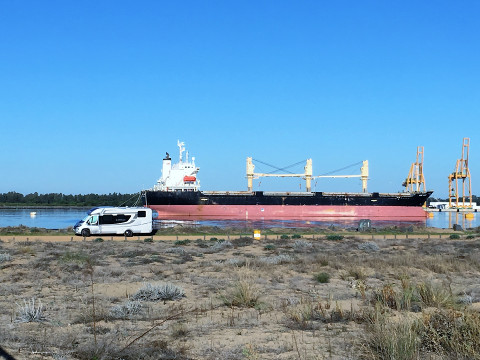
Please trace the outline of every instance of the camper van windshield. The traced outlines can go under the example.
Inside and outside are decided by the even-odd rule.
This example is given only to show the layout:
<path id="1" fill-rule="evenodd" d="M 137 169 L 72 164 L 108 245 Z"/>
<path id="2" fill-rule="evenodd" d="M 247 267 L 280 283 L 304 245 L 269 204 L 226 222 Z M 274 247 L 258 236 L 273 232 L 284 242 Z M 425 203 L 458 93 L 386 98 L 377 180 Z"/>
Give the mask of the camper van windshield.
<path id="1" fill-rule="evenodd" d="M 89 218 L 91 219 L 87 222 L 91 225 L 98 225 L 98 215 L 93 215 Z"/>

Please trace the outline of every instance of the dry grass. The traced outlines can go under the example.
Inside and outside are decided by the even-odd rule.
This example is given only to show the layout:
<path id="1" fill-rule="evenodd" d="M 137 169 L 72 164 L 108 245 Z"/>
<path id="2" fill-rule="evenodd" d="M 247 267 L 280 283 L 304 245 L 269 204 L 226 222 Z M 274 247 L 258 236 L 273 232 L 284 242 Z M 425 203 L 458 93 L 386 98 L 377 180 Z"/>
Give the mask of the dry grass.
<path id="1" fill-rule="evenodd" d="M 243 237 L 226 241 L 204 239 L 178 242 L 168 241 L 78 241 L 63 243 L 33 241 L 1 243 L 0 254 L 9 254 L 0 260 L 0 343 L 18 359 L 281 359 L 401 359 L 448 358 L 477 359 L 479 354 L 480 262 L 480 239 L 440 240 L 377 240 L 374 245 L 350 237 L 335 241 L 324 239 L 300 239 L 288 234 L 289 238 L 261 241 Z M 41 312 L 40 321 L 19 322 L 19 312 L 34 298 L 33 314 Z M 468 297 L 468 301 L 457 302 L 457 296 Z M 149 290 L 141 287 L 151 283 Z"/>
<path id="2" fill-rule="evenodd" d="M 260 287 L 256 284 L 253 270 L 250 269 L 247 263 L 247 267 L 239 268 L 237 276 L 238 278 L 225 293 L 222 297 L 221 297 L 225 305 L 230 306 L 245 307 L 250 308 L 257 307 L 260 303 L 261 294 Z"/>
<path id="3" fill-rule="evenodd" d="M 373 358 L 389 360 L 412 360 L 421 358 L 419 354 L 420 350 L 420 339 L 418 335 L 418 322 L 407 317 L 403 316 L 393 321 L 377 310 L 373 322 L 367 326 L 370 333 L 369 344 L 369 348 L 367 351 L 368 357 Z"/>

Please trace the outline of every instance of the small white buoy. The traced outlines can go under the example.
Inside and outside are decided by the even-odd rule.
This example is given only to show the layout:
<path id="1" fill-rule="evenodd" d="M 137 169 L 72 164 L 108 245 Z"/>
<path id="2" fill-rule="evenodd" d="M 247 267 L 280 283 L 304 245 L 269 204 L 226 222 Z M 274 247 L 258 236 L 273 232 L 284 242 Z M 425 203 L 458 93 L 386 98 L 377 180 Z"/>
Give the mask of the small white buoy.
<path id="1" fill-rule="evenodd" d="M 33 217 L 37 216 L 36 215 L 36 212 L 30 212 L 30 216 Z"/>

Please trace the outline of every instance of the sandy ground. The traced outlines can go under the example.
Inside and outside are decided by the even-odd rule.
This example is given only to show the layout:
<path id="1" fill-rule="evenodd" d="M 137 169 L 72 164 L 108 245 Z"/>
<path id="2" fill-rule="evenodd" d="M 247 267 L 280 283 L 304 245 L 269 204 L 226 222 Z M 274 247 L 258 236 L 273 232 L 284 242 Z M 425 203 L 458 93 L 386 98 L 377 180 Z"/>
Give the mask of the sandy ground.
<path id="1" fill-rule="evenodd" d="M 471 310 L 478 311 L 480 300 L 480 272 L 479 237 L 451 240 L 444 234 L 417 236 L 400 235 L 390 236 L 366 234 L 335 241 L 326 240 L 324 235 L 306 236 L 301 239 L 264 238 L 260 240 L 223 236 L 153 236 L 153 242 L 145 242 L 143 238 L 103 237 L 104 241 L 72 236 L 0 236 L 0 344 L 18 359 L 355 359 L 376 357 L 371 345 L 368 315 L 374 307 L 372 300 L 379 289 L 387 285 L 399 290 L 406 278 L 413 284 L 427 281 L 447 287 L 453 297 L 469 296 Z M 171 284 L 182 289 L 185 296 L 176 300 L 156 301 L 140 300 L 138 310 L 126 311 L 126 307 L 145 284 L 160 285 Z M 22 315 L 33 298 L 36 310 L 42 310 L 36 321 L 22 322 Z M 403 312 L 416 316 L 426 309 L 419 303 Z M 321 283 L 315 275 L 326 273 L 330 281 Z M 395 317 L 393 310 L 388 310 L 388 316 Z"/>

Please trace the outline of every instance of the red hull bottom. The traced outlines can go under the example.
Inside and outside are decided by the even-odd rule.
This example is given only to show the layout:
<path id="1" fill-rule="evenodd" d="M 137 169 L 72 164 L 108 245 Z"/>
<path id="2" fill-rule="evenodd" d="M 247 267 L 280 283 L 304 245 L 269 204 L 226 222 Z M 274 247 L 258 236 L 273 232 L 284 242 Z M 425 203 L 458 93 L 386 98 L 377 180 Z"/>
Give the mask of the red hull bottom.
<path id="1" fill-rule="evenodd" d="M 184 219 L 199 220 L 225 219 L 234 220 L 258 220 L 262 219 L 277 220 L 313 220 L 320 221 L 324 219 L 359 218 L 365 218 L 379 220 L 412 221 L 426 220 L 427 214 L 421 207 L 395 206 L 331 206 L 325 205 L 313 206 L 255 205 L 149 205 L 147 206 L 158 213 L 157 219 L 186 220 Z"/>

